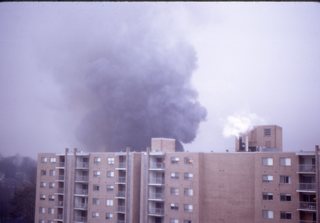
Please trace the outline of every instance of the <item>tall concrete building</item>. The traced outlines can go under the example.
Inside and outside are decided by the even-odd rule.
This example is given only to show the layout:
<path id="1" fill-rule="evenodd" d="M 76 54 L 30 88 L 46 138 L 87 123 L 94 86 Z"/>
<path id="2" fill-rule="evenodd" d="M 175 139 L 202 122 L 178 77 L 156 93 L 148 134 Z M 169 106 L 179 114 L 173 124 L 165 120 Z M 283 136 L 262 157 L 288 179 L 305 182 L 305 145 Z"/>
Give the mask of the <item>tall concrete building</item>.
<path id="1" fill-rule="evenodd" d="M 156 138 L 151 140 L 151 148 L 144 152 L 132 152 L 128 151 L 112 153 L 84 153 L 77 150 L 71 151 L 66 150 L 64 154 L 41 153 L 38 157 L 38 165 L 36 207 L 36 223 L 64 222 L 71 223 L 100 222 L 111 223 L 234 223 L 294 222 L 305 223 L 319 223 L 319 157 L 319 148 L 311 152 L 284 152 L 271 150 L 250 152 L 216 153 L 175 152 L 175 140 L 171 139 Z"/>

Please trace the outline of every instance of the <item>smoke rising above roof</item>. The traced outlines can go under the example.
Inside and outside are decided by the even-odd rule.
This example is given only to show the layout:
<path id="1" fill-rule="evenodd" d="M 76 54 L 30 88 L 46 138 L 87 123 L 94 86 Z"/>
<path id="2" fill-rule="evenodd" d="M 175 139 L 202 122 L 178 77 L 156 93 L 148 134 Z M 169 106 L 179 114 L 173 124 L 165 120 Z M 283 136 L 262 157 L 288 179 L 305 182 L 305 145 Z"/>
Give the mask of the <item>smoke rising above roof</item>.
<path id="1" fill-rule="evenodd" d="M 143 150 L 150 145 L 151 137 L 162 137 L 173 138 L 183 143 L 191 143 L 195 138 L 200 122 L 206 119 L 206 110 L 197 100 L 197 93 L 191 84 L 192 73 L 196 68 L 196 54 L 192 46 L 177 35 L 168 32 L 170 23 L 159 23 L 159 18 L 153 17 L 151 12 L 145 11 L 146 8 L 119 7 L 115 6 L 94 11 L 87 11 L 87 17 L 77 17 L 77 13 L 69 11 L 69 15 L 62 12 L 62 17 L 50 33 L 55 37 L 50 37 L 50 46 L 47 42 L 40 50 L 44 59 L 44 67 L 51 70 L 63 93 L 67 98 L 68 104 L 74 113 L 80 112 L 83 117 L 76 130 L 76 135 L 79 140 L 87 149 L 97 151 L 117 151 L 129 146 L 136 150 Z"/>

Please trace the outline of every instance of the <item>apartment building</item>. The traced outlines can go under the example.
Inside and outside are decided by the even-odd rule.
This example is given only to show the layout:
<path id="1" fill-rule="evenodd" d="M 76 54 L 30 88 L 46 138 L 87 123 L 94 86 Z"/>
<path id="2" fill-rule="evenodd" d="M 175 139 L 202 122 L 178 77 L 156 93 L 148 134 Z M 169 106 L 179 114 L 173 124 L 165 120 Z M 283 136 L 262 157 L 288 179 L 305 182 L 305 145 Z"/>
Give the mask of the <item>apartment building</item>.
<path id="1" fill-rule="evenodd" d="M 75 223 L 82 222 L 129 223 L 205 223 L 224 222 L 228 223 L 287 222 L 312 223 L 319 222 L 319 199 L 317 195 L 319 191 L 319 146 L 313 152 L 282 152 L 273 150 L 248 152 L 205 153 L 199 152 L 175 152 L 175 140 L 171 139 L 156 138 L 151 140 L 151 148 L 143 152 L 116 152 L 86 153 L 76 150 L 72 151 L 66 150 L 65 154 L 41 153 L 38 158 L 36 209 L 36 223 L 65 222 Z"/>

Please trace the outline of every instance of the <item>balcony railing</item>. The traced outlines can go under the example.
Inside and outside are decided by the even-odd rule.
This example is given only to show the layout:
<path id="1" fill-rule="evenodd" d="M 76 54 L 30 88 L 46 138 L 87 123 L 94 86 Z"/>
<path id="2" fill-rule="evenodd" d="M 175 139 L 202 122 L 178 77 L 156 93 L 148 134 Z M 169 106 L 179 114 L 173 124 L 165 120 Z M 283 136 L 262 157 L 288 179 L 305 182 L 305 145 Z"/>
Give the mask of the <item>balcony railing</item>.
<path id="1" fill-rule="evenodd" d="M 157 178 L 150 178 L 149 183 L 150 184 L 164 184 L 164 178 L 160 177 L 155 177 Z"/>
<path id="2" fill-rule="evenodd" d="M 57 214 L 57 218 L 58 220 L 62 220 L 63 218 L 63 214 Z"/>
<path id="3" fill-rule="evenodd" d="M 117 220 L 117 223 L 125 223 L 125 220 Z"/>
<path id="4" fill-rule="evenodd" d="M 88 168 L 89 167 L 89 163 L 85 162 L 77 162 L 76 164 L 76 168 Z"/>
<path id="5" fill-rule="evenodd" d="M 63 207 L 63 201 L 56 201 L 56 206 L 59 207 Z"/>
<path id="6" fill-rule="evenodd" d="M 57 166 L 58 167 L 64 167 L 65 166 L 65 162 L 59 162 Z"/>
<path id="7" fill-rule="evenodd" d="M 125 206 L 123 205 L 120 206 L 120 204 L 117 208 L 117 211 L 120 212 L 125 212 Z"/>
<path id="8" fill-rule="evenodd" d="M 300 220 L 299 223 L 316 223 L 316 221 L 308 220 Z"/>
<path id="9" fill-rule="evenodd" d="M 86 222 L 86 219 L 88 218 L 81 216 L 75 216 L 74 219 L 74 221 L 79 222 Z"/>
<path id="10" fill-rule="evenodd" d="M 119 168 L 126 168 L 126 163 L 124 162 L 119 162 L 118 167 Z"/>
<path id="11" fill-rule="evenodd" d="M 149 214 L 158 215 L 164 215 L 164 208 L 149 208 Z"/>
<path id="12" fill-rule="evenodd" d="M 63 194 L 64 192 L 64 188 L 58 188 L 57 191 L 57 193 L 59 193 Z"/>
<path id="13" fill-rule="evenodd" d="M 88 190 L 86 190 L 76 189 L 75 192 L 75 194 L 86 195 L 88 194 Z"/>
<path id="14" fill-rule="evenodd" d="M 300 202 L 299 209 L 307 210 L 316 211 L 316 202 Z"/>
<path id="15" fill-rule="evenodd" d="M 86 209 L 87 207 L 87 203 L 75 203 L 74 208 L 82 209 Z"/>
<path id="16" fill-rule="evenodd" d="M 300 164 L 299 167 L 299 172 L 315 172 L 316 168 L 315 169 L 315 165 L 311 164 Z"/>
<path id="17" fill-rule="evenodd" d="M 125 197 L 125 191 L 120 191 L 117 193 L 117 197 Z"/>
<path id="18" fill-rule="evenodd" d="M 316 183 L 299 183 L 299 190 L 300 190 L 315 191 L 316 187 Z"/>
<path id="19" fill-rule="evenodd" d="M 88 176 L 79 175 L 75 177 L 75 181 L 88 181 Z"/>
<path id="20" fill-rule="evenodd" d="M 156 162 L 151 162 L 150 165 L 150 169 L 164 169 L 165 166 L 164 163 Z"/>
<path id="21" fill-rule="evenodd" d="M 149 195 L 149 198 L 152 199 L 163 199 L 164 196 L 163 193 L 152 193 L 152 191 Z"/>
<path id="22" fill-rule="evenodd" d="M 127 182 L 126 181 L 126 177 L 124 176 L 119 176 L 118 178 L 118 182 L 123 183 Z"/>

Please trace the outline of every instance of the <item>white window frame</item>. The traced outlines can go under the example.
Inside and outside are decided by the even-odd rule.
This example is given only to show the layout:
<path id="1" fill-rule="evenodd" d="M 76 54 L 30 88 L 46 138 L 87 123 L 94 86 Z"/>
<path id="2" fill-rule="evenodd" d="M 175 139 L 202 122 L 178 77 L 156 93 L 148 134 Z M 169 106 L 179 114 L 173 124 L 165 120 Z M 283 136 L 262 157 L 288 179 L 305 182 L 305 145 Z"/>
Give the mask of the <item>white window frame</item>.
<path id="1" fill-rule="evenodd" d="M 179 204 L 177 203 L 171 203 L 170 205 L 170 209 L 173 210 L 179 210 Z"/>
<path id="2" fill-rule="evenodd" d="M 187 212 L 192 212 L 193 210 L 193 205 L 191 204 L 184 204 L 184 211 Z"/>
<path id="3" fill-rule="evenodd" d="M 108 212 L 107 214 L 106 212 L 106 219 L 109 220 L 113 218 L 113 213 Z"/>
<path id="4" fill-rule="evenodd" d="M 93 174 L 96 178 L 97 177 L 101 175 L 101 171 L 95 170 L 94 169 Z"/>
<path id="5" fill-rule="evenodd" d="M 273 193 L 271 192 L 262 192 L 262 199 L 265 200 L 273 200 Z"/>
<path id="6" fill-rule="evenodd" d="M 291 184 L 292 180 L 291 182 L 291 176 L 285 175 L 280 175 L 280 179 L 279 180 L 280 184 Z"/>
<path id="7" fill-rule="evenodd" d="M 265 166 L 273 166 L 273 158 L 271 157 L 263 157 L 262 160 L 262 165 Z"/>
<path id="8" fill-rule="evenodd" d="M 107 171 L 107 177 L 109 178 L 113 178 L 114 176 L 114 171 Z"/>
<path id="9" fill-rule="evenodd" d="M 94 163 L 96 164 L 101 162 L 101 157 L 94 157 Z"/>
<path id="10" fill-rule="evenodd" d="M 184 174 L 184 179 L 187 180 L 193 179 L 194 175 L 192 174 L 194 173 L 186 172 Z"/>
<path id="11" fill-rule="evenodd" d="M 262 218 L 265 219 L 274 219 L 274 212 L 270 210 L 262 210 Z"/>
<path id="12" fill-rule="evenodd" d="M 273 175 L 263 175 L 262 177 L 262 181 L 265 182 L 273 182 Z"/>
<path id="13" fill-rule="evenodd" d="M 170 175 L 171 179 L 179 179 L 179 172 L 172 172 Z"/>
<path id="14" fill-rule="evenodd" d="M 115 161 L 115 158 L 113 157 L 108 157 L 107 159 L 107 163 L 110 165 L 114 165 Z"/>
<path id="15" fill-rule="evenodd" d="M 291 158 L 285 157 L 281 157 L 280 160 L 280 166 L 291 166 Z"/>
<path id="16" fill-rule="evenodd" d="M 113 206 L 114 203 L 112 199 L 107 199 L 106 202 L 106 206 Z"/>
<path id="17" fill-rule="evenodd" d="M 176 164 L 179 163 L 180 159 L 179 157 L 171 157 L 171 162 L 172 164 Z"/>
<path id="18" fill-rule="evenodd" d="M 184 188 L 184 195 L 187 196 L 193 196 L 194 194 L 194 192 L 192 188 Z"/>
<path id="19" fill-rule="evenodd" d="M 175 187 L 171 187 L 170 189 L 170 193 L 171 195 L 175 195 L 178 196 L 179 194 L 179 188 Z"/>
<path id="20" fill-rule="evenodd" d="M 280 193 L 280 201 L 283 202 L 288 202 L 292 201 L 292 194 L 286 193 Z M 287 198 L 291 197 L 290 198 L 290 199 Z M 283 198 L 285 199 L 282 199 Z"/>
<path id="21" fill-rule="evenodd" d="M 99 212 L 92 212 L 92 218 L 98 218 L 100 216 Z"/>

